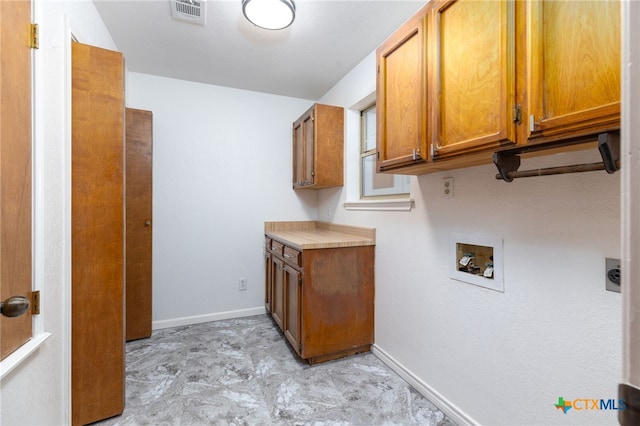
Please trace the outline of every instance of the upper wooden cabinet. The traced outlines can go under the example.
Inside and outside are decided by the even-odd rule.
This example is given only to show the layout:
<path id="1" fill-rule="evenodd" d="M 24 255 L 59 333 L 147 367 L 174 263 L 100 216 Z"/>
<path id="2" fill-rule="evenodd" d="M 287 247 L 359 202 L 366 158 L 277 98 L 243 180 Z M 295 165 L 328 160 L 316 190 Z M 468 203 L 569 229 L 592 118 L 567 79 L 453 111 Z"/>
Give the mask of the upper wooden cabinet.
<path id="1" fill-rule="evenodd" d="M 339 186 L 343 186 L 343 153 L 344 131 L 344 109 L 340 107 L 318 104 L 314 104 L 311 108 L 304 113 L 300 118 L 293 123 L 293 189 L 316 189 Z"/>
<path id="2" fill-rule="evenodd" d="M 431 67 L 428 71 L 429 77 L 429 104 L 432 108 L 434 122 L 430 142 L 435 157 L 442 158 L 495 147 L 515 142 L 515 125 L 513 116 L 515 107 L 515 3 L 504 1 L 474 1 L 450 0 L 435 2 L 429 16 L 430 34 L 428 48 Z"/>
<path id="3" fill-rule="evenodd" d="M 377 114 L 377 171 L 391 170 L 398 167 L 423 164 L 428 160 L 427 135 L 426 47 L 425 24 L 426 8 L 423 8 L 384 43 L 377 49 L 377 98 L 376 102 Z"/>
<path id="4" fill-rule="evenodd" d="M 527 2 L 527 39 L 531 48 L 527 73 L 527 89 L 529 104 L 527 129 L 531 138 L 548 137 L 572 137 L 620 128 L 621 52 L 620 1 L 601 0 L 583 2 L 533 1 Z"/>
<path id="5" fill-rule="evenodd" d="M 620 5 L 618 1 L 569 2 L 536 0 L 518 1 L 432 0 L 377 49 L 378 172 L 419 174 L 492 162 L 493 151 L 513 145 L 543 144 L 568 139 L 597 139 L 596 134 L 620 129 Z"/>

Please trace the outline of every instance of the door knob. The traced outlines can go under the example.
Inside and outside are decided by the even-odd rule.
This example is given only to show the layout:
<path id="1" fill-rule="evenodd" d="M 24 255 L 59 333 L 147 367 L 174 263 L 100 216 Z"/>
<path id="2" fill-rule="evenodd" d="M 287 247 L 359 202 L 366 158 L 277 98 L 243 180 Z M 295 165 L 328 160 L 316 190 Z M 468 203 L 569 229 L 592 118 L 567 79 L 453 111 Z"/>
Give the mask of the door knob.
<path id="1" fill-rule="evenodd" d="M 150 220 L 146 220 L 145 222 L 145 226 L 151 226 L 151 222 Z"/>
<path id="2" fill-rule="evenodd" d="M 16 317 L 22 315 L 29 309 L 30 303 L 26 297 L 22 296 L 14 296 L 0 303 L 0 314 L 9 317 Z"/>

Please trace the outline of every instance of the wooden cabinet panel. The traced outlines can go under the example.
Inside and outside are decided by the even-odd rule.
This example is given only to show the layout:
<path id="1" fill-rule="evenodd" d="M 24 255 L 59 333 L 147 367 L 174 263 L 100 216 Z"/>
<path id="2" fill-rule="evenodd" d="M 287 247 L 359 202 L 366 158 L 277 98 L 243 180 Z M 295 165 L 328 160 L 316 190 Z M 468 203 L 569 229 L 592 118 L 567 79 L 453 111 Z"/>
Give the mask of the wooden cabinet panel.
<path id="1" fill-rule="evenodd" d="M 272 255 L 271 276 L 271 283 L 272 287 L 271 292 L 272 297 L 271 302 L 271 313 L 274 320 L 282 330 L 284 323 L 285 309 L 284 305 L 285 301 L 285 294 L 283 274 L 284 261 Z"/>
<path id="2" fill-rule="evenodd" d="M 528 2 L 528 35 L 531 48 L 530 67 L 528 78 L 528 91 L 530 95 L 529 113 L 535 124 L 534 136 L 550 136 L 562 133 L 568 136 L 599 132 L 619 128 L 620 112 L 620 95 L 621 79 L 620 2 L 611 0 L 587 2 L 533 1 Z"/>
<path id="3" fill-rule="evenodd" d="M 293 189 L 318 189 L 343 185 L 343 153 L 344 131 L 344 108 L 319 104 L 315 104 L 300 117 L 293 124 Z"/>
<path id="4" fill-rule="evenodd" d="M 427 145 L 427 112 L 425 26 L 425 8 L 406 23 L 377 50 L 377 97 L 376 101 L 377 115 L 377 168 L 378 172 L 403 166 L 423 163 L 428 160 Z"/>
<path id="5" fill-rule="evenodd" d="M 451 0 L 437 3 L 430 14 L 430 28 L 432 33 L 429 46 L 430 63 L 434 65 L 430 71 L 430 103 L 434 110 L 434 145 L 436 157 L 445 157 L 495 147 L 515 141 L 515 126 L 512 115 L 515 105 L 514 2 L 493 1 Z"/>
<path id="6" fill-rule="evenodd" d="M 285 265 L 283 278 L 285 290 L 285 309 L 286 307 L 283 331 L 286 337 L 296 352 L 300 355 L 301 351 L 300 335 L 301 333 L 301 293 L 302 277 L 300 272 L 289 265 Z"/>
<path id="7" fill-rule="evenodd" d="M 303 328 L 302 347 L 302 358 L 320 361 L 324 359 L 331 359 L 330 354 L 353 350 L 355 354 L 368 349 L 374 338 L 374 271 L 373 267 L 374 255 L 374 246 L 350 247 L 303 251 L 303 266 L 304 274 L 302 294 L 302 324 Z"/>
<path id="8" fill-rule="evenodd" d="M 265 240 L 265 248 L 264 252 L 265 260 L 265 308 L 268 313 L 272 312 L 271 311 L 271 297 L 272 299 L 271 291 L 272 287 L 271 283 L 272 275 L 272 260 L 270 251 L 271 249 L 271 239 L 267 238 Z"/>

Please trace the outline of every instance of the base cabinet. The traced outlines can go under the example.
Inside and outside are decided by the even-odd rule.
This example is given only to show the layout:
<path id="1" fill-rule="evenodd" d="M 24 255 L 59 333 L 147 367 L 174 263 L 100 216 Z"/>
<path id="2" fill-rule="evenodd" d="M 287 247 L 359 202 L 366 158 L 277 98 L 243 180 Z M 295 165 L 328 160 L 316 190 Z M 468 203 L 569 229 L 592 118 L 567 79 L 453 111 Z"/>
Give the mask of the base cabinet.
<path id="1" fill-rule="evenodd" d="M 373 342 L 374 332 L 374 245 L 315 249 L 298 249 L 266 237 L 266 252 L 271 258 L 267 272 L 267 292 L 270 296 L 270 302 L 265 306 L 297 354 L 311 364 L 322 362 L 368 351 Z"/>

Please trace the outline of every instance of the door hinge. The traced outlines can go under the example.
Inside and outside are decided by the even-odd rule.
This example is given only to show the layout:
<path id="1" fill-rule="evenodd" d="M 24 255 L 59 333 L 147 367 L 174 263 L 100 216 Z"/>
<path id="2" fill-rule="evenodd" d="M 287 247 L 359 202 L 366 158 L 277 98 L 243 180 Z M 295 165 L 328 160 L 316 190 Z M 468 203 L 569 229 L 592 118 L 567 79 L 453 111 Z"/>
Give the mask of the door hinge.
<path id="1" fill-rule="evenodd" d="M 518 125 L 521 124 L 522 120 L 521 122 L 522 117 L 521 114 L 522 114 L 521 105 L 517 104 L 519 105 L 515 105 L 513 111 L 513 122 Z"/>
<path id="2" fill-rule="evenodd" d="M 536 131 L 536 128 L 535 117 L 532 113 L 529 117 L 529 131 L 532 132 Z"/>
<path id="3" fill-rule="evenodd" d="M 298 284 L 301 285 L 302 285 L 302 277 L 300 274 L 298 277 Z"/>
<path id="4" fill-rule="evenodd" d="M 34 23 L 31 23 L 30 26 L 29 47 L 35 49 L 39 49 L 39 29 L 38 24 Z"/>
<path id="5" fill-rule="evenodd" d="M 39 315 L 40 313 L 40 291 L 33 291 L 31 294 L 31 314 L 34 315 Z"/>

